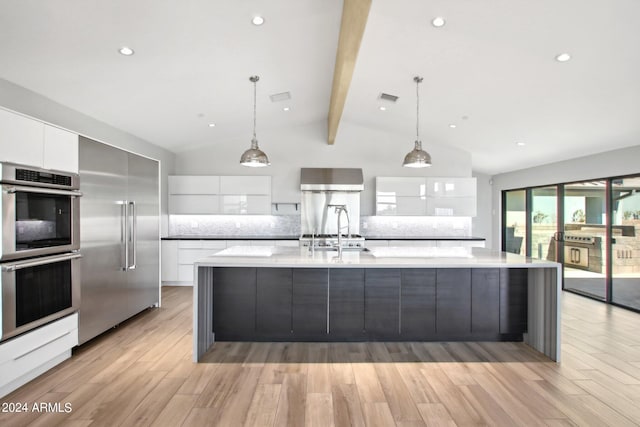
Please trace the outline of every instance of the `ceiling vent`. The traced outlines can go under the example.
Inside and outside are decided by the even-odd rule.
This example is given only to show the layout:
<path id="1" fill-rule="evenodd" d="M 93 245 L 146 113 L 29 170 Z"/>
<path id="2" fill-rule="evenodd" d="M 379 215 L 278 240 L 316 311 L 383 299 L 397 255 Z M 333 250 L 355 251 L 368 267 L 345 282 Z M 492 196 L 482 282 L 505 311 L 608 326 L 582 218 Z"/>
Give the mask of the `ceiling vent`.
<path id="1" fill-rule="evenodd" d="M 381 93 L 379 97 L 379 99 L 386 101 L 394 102 L 394 103 L 398 100 L 398 96 L 392 95 L 391 94 Z"/>
<path id="2" fill-rule="evenodd" d="M 270 94 L 270 98 L 272 102 L 278 102 L 290 100 L 291 98 L 290 92 L 281 92 L 283 93 L 279 93 L 271 95 Z"/>

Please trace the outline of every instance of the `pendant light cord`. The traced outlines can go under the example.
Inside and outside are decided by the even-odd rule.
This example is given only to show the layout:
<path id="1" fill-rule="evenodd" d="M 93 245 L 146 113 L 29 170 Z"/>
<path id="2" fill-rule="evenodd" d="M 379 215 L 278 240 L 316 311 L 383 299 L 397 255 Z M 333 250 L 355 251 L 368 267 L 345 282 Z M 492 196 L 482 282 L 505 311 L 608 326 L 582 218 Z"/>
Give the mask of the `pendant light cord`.
<path id="1" fill-rule="evenodd" d="M 256 85 L 257 80 L 257 76 L 253 79 L 252 79 L 254 86 L 254 97 L 253 120 L 253 138 L 256 139 L 256 91 L 257 83 Z"/>
<path id="2" fill-rule="evenodd" d="M 413 78 L 416 83 L 416 97 L 417 101 L 416 108 L 416 141 L 419 141 L 419 110 L 419 84 L 423 81 L 422 77 L 417 76 Z"/>

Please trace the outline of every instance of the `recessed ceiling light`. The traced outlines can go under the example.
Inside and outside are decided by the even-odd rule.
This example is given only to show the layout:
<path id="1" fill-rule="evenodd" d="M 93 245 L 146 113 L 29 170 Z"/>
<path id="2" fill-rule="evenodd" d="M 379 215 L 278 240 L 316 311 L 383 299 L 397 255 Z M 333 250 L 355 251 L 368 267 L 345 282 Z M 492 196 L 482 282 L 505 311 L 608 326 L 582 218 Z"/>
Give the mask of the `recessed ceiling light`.
<path id="1" fill-rule="evenodd" d="M 562 54 L 558 54 L 555 58 L 558 62 L 566 62 L 570 60 L 571 59 L 571 55 L 568 53 L 560 53 Z"/>
<path id="2" fill-rule="evenodd" d="M 443 27 L 446 23 L 445 19 L 442 17 L 435 17 L 431 22 L 434 27 L 438 28 Z"/>
<path id="3" fill-rule="evenodd" d="M 526 143 L 524 142 L 517 142 L 516 145 L 521 147 L 526 145 Z"/>
<path id="4" fill-rule="evenodd" d="M 454 129 L 458 126 L 455 124 L 449 124 L 449 128 Z"/>
<path id="5" fill-rule="evenodd" d="M 216 126 L 215 123 L 209 123 L 208 126 L 211 127 L 211 128 Z"/>
<path id="6" fill-rule="evenodd" d="M 283 111 L 287 112 L 290 111 L 290 107 L 283 107 Z"/>
<path id="7" fill-rule="evenodd" d="M 386 111 L 386 107 L 382 106 L 381 106 L 378 108 L 382 111 Z"/>
<path id="8" fill-rule="evenodd" d="M 129 47 L 125 46 L 124 46 L 119 49 L 119 53 L 126 56 L 130 56 L 134 54 L 134 50 Z"/>
<path id="9" fill-rule="evenodd" d="M 264 22 L 264 18 L 260 16 L 254 16 L 252 19 L 253 26 L 254 25 L 259 26 L 263 24 Z"/>

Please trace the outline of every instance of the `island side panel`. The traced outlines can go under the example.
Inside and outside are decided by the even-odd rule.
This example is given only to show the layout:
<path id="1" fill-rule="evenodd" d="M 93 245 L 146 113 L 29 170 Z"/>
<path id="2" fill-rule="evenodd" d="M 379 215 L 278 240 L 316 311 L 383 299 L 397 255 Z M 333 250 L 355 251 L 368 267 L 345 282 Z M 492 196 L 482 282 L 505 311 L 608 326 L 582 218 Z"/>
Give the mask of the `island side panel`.
<path id="1" fill-rule="evenodd" d="M 555 361 L 560 362 L 560 338 L 561 312 L 560 308 L 562 287 L 561 281 L 562 267 L 555 268 L 533 268 L 528 270 L 528 331 L 524 336 L 524 342 Z"/>
<path id="2" fill-rule="evenodd" d="M 213 331 L 213 267 L 199 267 L 195 266 L 195 281 L 196 285 L 193 291 L 193 305 L 194 309 L 193 324 L 193 361 L 198 362 L 203 354 L 207 352 L 214 342 L 215 338 Z"/>

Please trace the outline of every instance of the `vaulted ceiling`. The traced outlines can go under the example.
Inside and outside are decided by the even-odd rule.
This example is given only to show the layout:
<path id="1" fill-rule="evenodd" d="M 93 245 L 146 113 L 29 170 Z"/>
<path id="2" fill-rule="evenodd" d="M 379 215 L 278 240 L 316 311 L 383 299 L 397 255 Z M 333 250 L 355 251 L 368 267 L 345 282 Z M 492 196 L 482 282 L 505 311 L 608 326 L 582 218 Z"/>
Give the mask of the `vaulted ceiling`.
<path id="1" fill-rule="evenodd" d="M 452 145 L 472 153 L 474 170 L 497 173 L 608 150 L 640 144 L 640 24 L 640 3 L 636 0 L 483 0 L 373 0 L 341 120 L 396 134 L 399 157 L 409 150 L 415 137 L 416 105 L 414 75 L 421 75 L 421 138 L 427 151 L 430 144 Z M 240 136 L 250 139 L 253 91 L 248 76 L 258 75 L 258 131 L 327 121 L 343 2 L 336 0 L 186 0 L 109 0 L 0 0 L 0 77 L 175 152 Z M 270 95 L 289 91 L 290 101 L 271 102 Z M 398 96 L 396 104 L 378 99 L 382 92 Z M 128 57 L 118 54 L 120 46 L 130 46 L 136 53 Z M 573 57 L 569 62 L 556 62 L 555 56 L 566 51 Z M 430 23 L 437 16 L 445 17 L 446 25 L 437 29 Z M 250 22 L 258 14 L 266 19 L 259 27 Z M 341 144 L 339 128 L 335 144 Z"/>

